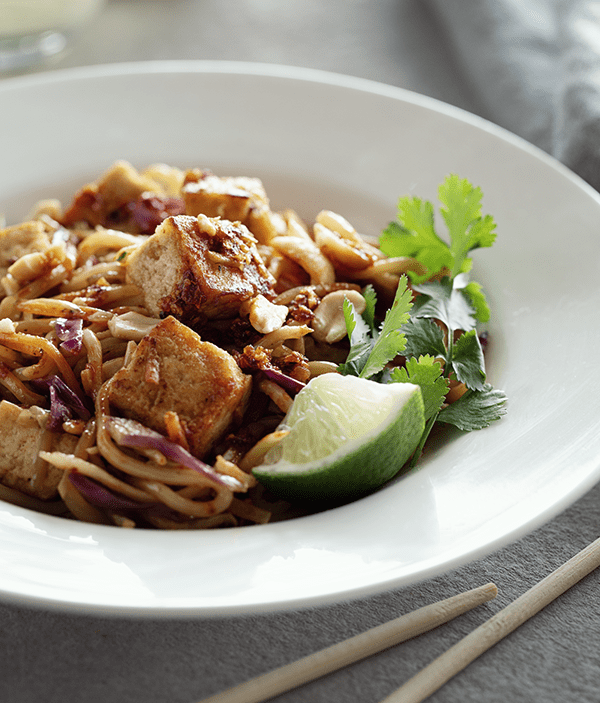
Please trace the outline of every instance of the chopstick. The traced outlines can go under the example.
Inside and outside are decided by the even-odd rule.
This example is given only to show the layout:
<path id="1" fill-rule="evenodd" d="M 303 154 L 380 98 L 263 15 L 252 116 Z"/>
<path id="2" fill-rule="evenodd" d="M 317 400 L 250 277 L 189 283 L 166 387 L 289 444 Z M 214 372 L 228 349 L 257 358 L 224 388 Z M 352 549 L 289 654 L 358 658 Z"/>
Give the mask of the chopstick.
<path id="1" fill-rule="evenodd" d="M 492 582 L 444 600 L 428 605 L 312 654 L 203 700 L 199 703 L 259 703 L 294 688 L 332 672 L 441 625 L 477 606 L 492 599 L 497 595 L 498 589 Z"/>
<path id="2" fill-rule="evenodd" d="M 519 597 L 441 655 L 380 703 L 418 703 L 424 700 L 474 660 L 537 613 L 583 578 L 600 566 L 600 540 L 599 538 Z"/>

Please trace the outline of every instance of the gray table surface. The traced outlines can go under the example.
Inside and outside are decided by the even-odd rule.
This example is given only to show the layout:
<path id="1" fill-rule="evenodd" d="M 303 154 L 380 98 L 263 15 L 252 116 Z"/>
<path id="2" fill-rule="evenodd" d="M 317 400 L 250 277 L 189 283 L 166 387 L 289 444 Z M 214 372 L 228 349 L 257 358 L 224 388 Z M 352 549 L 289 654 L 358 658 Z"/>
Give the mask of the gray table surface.
<path id="1" fill-rule="evenodd" d="M 172 620 L 132 620 L 50 612 L 0 604 L 0 702 L 5 703 L 129 703 L 190 703 L 381 623 L 399 614 L 492 580 L 502 591 L 497 599 L 439 629 L 277 698 L 281 702 L 377 703 L 436 656 L 597 537 L 600 487 L 596 487 L 569 509 L 528 536 L 479 561 L 433 579 L 378 596 L 310 610 L 231 618 Z M 372 79 L 423 93 L 487 117 L 472 90 L 465 83 L 436 21 L 418 0 L 328 0 L 287 0 L 110 0 L 102 14 L 81 36 L 69 55 L 44 70 L 83 65 L 155 59 L 218 59 L 255 61 L 318 68 Z M 481 657 L 429 699 L 435 703 L 496 702 L 600 702 L 600 608 L 598 574 L 593 573 Z"/>

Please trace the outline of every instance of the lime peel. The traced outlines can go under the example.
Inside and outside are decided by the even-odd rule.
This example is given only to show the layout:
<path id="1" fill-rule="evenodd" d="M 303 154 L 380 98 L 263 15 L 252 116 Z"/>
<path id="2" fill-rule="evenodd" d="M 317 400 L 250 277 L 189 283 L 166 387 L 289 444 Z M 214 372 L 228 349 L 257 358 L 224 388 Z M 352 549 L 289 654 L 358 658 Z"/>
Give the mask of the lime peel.
<path id="1" fill-rule="evenodd" d="M 281 428 L 289 429 L 289 433 L 266 455 L 264 463 L 252 469 L 256 478 L 276 495 L 290 501 L 337 502 L 358 498 L 375 490 L 395 476 L 412 455 L 419 442 L 425 427 L 424 406 L 419 386 L 408 383 L 380 384 L 358 377 L 327 374 L 315 378 L 298 394 Z"/>

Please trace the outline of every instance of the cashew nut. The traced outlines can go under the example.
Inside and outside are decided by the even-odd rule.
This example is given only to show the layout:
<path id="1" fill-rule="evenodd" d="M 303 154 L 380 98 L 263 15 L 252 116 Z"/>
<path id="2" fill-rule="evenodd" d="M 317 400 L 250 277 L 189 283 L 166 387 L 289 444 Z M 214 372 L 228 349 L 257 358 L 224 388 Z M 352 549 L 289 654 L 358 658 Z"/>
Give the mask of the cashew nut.
<path id="1" fill-rule="evenodd" d="M 342 267 L 353 271 L 364 269 L 372 265 L 374 258 L 372 254 L 366 251 L 365 247 L 353 240 L 345 238 L 339 234 L 317 222 L 314 224 L 313 229 L 316 244 L 324 255 L 330 260 Z"/>
<path id="2" fill-rule="evenodd" d="M 248 314 L 250 323 L 255 330 L 260 333 L 265 335 L 281 328 L 285 322 L 288 314 L 288 308 L 284 305 L 276 305 L 260 294 L 243 304 L 239 311 L 243 314 Z"/>
<path id="3" fill-rule="evenodd" d="M 327 210 L 323 210 L 316 216 L 316 222 L 328 229 L 333 231 L 345 239 L 351 240 L 359 244 L 363 242 L 360 237 L 356 232 L 355 228 L 342 216 L 334 212 Z"/>
<path id="4" fill-rule="evenodd" d="M 313 329 L 313 337 L 319 341 L 331 344 L 340 341 L 346 336 L 347 332 L 343 309 L 343 303 L 346 298 L 352 303 L 359 314 L 365 310 L 366 304 L 364 297 L 358 292 L 353 290 L 338 290 L 326 295 L 316 309 L 311 325 Z"/>
<path id="5" fill-rule="evenodd" d="M 160 322 L 160 319 L 149 317 L 133 311 L 129 311 L 120 315 L 116 315 L 108 321 L 108 326 L 112 335 L 117 338 L 129 340 L 140 341 L 154 326 Z"/>
<path id="6" fill-rule="evenodd" d="M 336 275 L 333 266 L 312 240 L 297 236 L 276 236 L 271 243 L 275 249 L 294 261 L 302 267 L 309 275 L 311 279 L 311 284 L 315 285 L 322 284 L 326 285 L 335 283 Z"/>
<path id="7" fill-rule="evenodd" d="M 286 224 L 286 234 L 289 236 L 294 236 L 310 240 L 311 238 L 305 225 L 296 213 L 292 210 L 286 210 L 283 214 Z"/>

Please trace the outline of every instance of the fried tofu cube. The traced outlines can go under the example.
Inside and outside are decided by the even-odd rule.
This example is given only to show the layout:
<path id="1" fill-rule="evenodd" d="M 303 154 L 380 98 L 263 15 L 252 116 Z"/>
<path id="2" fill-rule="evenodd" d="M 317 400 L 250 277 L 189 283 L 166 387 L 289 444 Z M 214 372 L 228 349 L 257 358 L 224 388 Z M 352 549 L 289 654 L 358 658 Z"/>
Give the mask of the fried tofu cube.
<path id="1" fill-rule="evenodd" d="M 116 161 L 113 166 L 96 181 L 85 185 L 75 196 L 74 200 L 65 212 L 62 218 L 62 223 L 69 228 L 83 221 L 92 227 L 110 224 L 118 227 L 118 216 L 115 223 L 110 221 L 122 207 L 137 200 L 144 193 L 150 192 L 164 195 L 164 189 L 158 181 L 143 173 L 139 173 L 131 164 L 125 161 Z"/>
<path id="2" fill-rule="evenodd" d="M 183 184 L 182 193 L 187 215 L 196 215 L 203 214 L 209 217 L 217 217 L 245 224 L 260 243 L 265 244 L 277 235 L 277 231 L 266 192 L 260 179 L 247 177 L 219 177 L 207 171 L 193 170 L 187 173 Z"/>
<path id="3" fill-rule="evenodd" d="M 18 406 L 4 399 L 0 404 L 0 483 L 42 500 L 49 500 L 57 497 L 57 488 L 64 471 L 45 463 L 39 468 L 37 477 L 34 469 L 40 448 L 40 444 L 44 431 L 30 410 Z M 57 451 L 69 454 L 74 451 L 78 438 L 73 435 L 57 433 L 51 435 L 51 447 L 43 447 L 48 451 Z"/>
<path id="4" fill-rule="evenodd" d="M 260 293 L 270 300 L 274 297 L 274 279 L 266 268 L 257 250 L 256 241 L 245 226 L 216 218 L 181 215 L 167 218 L 147 240 L 129 255 L 127 262 L 127 280 L 142 289 L 147 310 L 155 317 L 171 315 L 180 320 L 224 319 L 236 316 L 242 303 Z"/>
<path id="5" fill-rule="evenodd" d="M 168 435 L 165 413 L 176 413 L 191 452 L 199 458 L 204 457 L 229 429 L 239 423 L 246 408 L 251 388 L 251 377 L 242 372 L 230 354 L 211 343 L 202 341 L 197 333 L 170 316 L 158 323 L 140 342 L 130 361 L 112 377 L 109 387 L 109 401 L 121 414 L 163 434 Z"/>
<path id="6" fill-rule="evenodd" d="M 0 279 L 6 276 L 9 267 L 24 255 L 38 252 L 42 253 L 48 250 L 52 244 L 43 221 L 32 220 L 0 230 Z"/>

